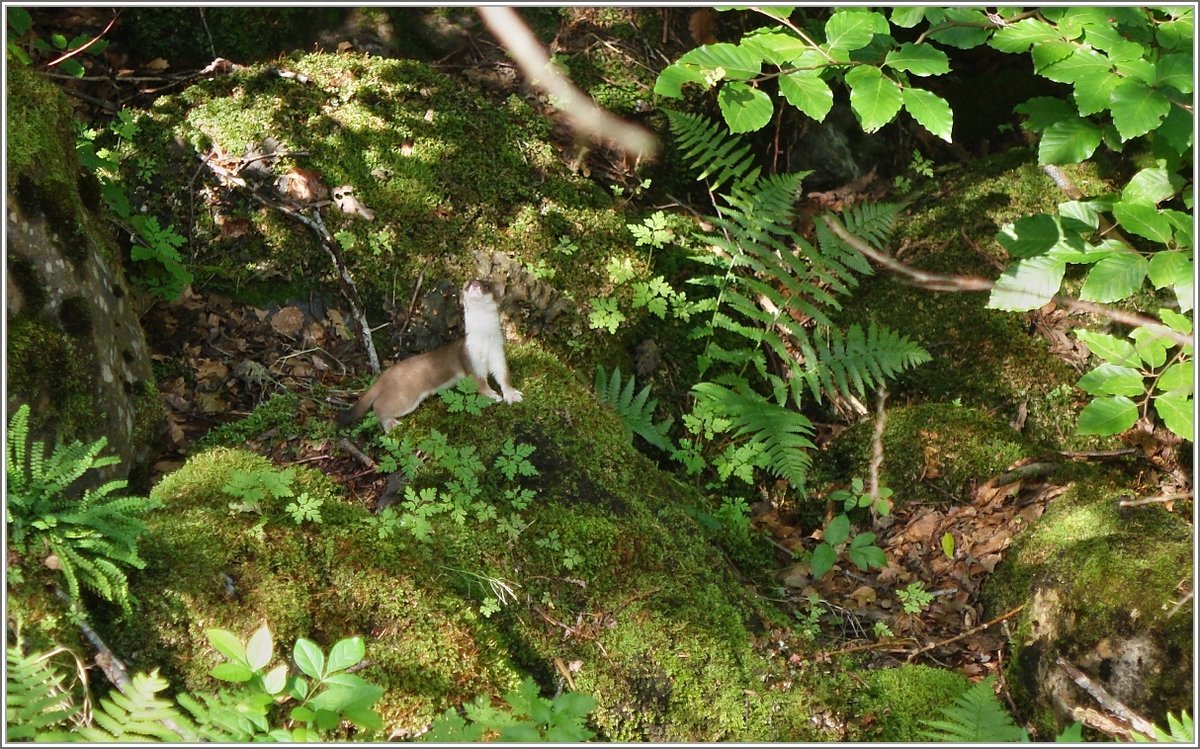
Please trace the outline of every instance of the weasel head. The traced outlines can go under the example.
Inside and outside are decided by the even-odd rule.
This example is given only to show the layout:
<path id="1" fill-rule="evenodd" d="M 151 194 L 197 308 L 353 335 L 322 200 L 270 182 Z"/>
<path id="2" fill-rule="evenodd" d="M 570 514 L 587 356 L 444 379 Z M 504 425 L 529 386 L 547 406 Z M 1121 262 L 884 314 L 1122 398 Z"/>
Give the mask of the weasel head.
<path id="1" fill-rule="evenodd" d="M 482 305 L 496 305 L 498 293 L 495 285 L 489 281 L 478 279 L 473 279 L 466 282 L 462 288 L 461 299 L 464 308 Z"/>

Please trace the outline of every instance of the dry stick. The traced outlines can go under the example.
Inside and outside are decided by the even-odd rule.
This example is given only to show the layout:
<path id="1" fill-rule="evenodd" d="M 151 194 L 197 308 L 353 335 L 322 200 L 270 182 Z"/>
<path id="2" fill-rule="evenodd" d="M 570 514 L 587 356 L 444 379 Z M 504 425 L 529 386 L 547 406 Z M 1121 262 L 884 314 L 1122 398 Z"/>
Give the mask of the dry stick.
<path id="1" fill-rule="evenodd" d="M 945 640 L 928 644 L 915 651 L 911 652 L 906 661 L 910 663 L 919 655 L 939 647 L 951 644 L 986 629 L 995 624 L 1008 619 L 1020 612 L 1026 605 L 1022 604 L 1013 609 L 989 621 L 972 628 L 953 637 Z"/>
<path id="2" fill-rule="evenodd" d="M 1150 736 L 1154 736 L 1154 725 L 1149 721 L 1136 713 L 1106 690 L 1102 685 L 1098 684 L 1072 664 L 1060 656 L 1054 661 L 1058 667 L 1064 671 L 1071 680 L 1096 700 L 1104 709 L 1126 721 L 1137 731 Z"/>
<path id="3" fill-rule="evenodd" d="M 1181 492 L 1177 493 L 1170 493 L 1148 498 L 1133 500 L 1119 500 L 1118 507 L 1132 507 L 1156 503 L 1165 503 L 1185 499 L 1191 499 L 1193 495 L 1192 492 Z"/>
<path id="4" fill-rule="evenodd" d="M 562 113 L 574 130 L 594 142 L 608 144 L 640 159 L 653 156 L 659 147 L 656 138 L 643 127 L 627 122 L 598 107 L 593 100 L 581 92 L 553 66 L 544 48 L 511 7 L 481 6 L 476 9 L 485 23 L 517 64 L 528 81 L 552 99 L 553 105 Z"/>
<path id="5" fill-rule="evenodd" d="M 52 67 L 74 56 L 83 52 L 92 46 L 102 38 L 112 27 L 120 15 L 123 9 L 118 9 L 105 28 L 95 37 L 85 44 L 76 49 L 70 51 L 46 64 L 47 69 Z"/>
<path id="6" fill-rule="evenodd" d="M 879 472 L 884 460 L 883 441 L 883 435 L 886 418 L 885 403 L 887 395 L 886 387 L 881 384 L 878 389 L 878 402 L 872 442 L 872 456 L 869 468 L 870 492 L 872 499 L 872 514 L 876 511 L 880 499 Z"/>
<path id="7" fill-rule="evenodd" d="M 289 215 L 312 229 L 331 259 L 338 274 L 339 285 L 351 308 L 351 312 L 359 327 L 361 341 L 366 351 L 373 374 L 379 374 L 381 370 L 379 361 L 371 334 L 371 329 L 365 315 L 361 301 L 337 240 L 332 236 L 315 210 L 311 216 L 282 204 L 271 201 L 258 194 L 255 190 L 249 189 L 248 194 L 261 204 Z"/>
<path id="8" fill-rule="evenodd" d="M 1136 453 L 1136 448 L 1124 448 L 1120 449 L 1107 451 L 1059 451 L 1059 454 L 1071 459 L 1080 458 L 1108 458 L 1119 457 Z"/>
<path id="9" fill-rule="evenodd" d="M 822 218 L 827 227 L 850 246 L 891 271 L 909 278 L 918 286 L 939 291 L 990 291 L 996 284 L 992 280 L 975 276 L 952 276 L 924 271 L 911 267 L 876 249 L 850 232 L 836 217 L 826 214 Z M 1060 306 L 1104 316 L 1114 321 L 1136 327 L 1146 327 L 1159 336 L 1171 339 L 1181 346 L 1193 345 L 1192 338 L 1167 327 L 1157 320 L 1139 314 L 1129 313 L 1102 305 L 1055 294 L 1051 299 Z"/>

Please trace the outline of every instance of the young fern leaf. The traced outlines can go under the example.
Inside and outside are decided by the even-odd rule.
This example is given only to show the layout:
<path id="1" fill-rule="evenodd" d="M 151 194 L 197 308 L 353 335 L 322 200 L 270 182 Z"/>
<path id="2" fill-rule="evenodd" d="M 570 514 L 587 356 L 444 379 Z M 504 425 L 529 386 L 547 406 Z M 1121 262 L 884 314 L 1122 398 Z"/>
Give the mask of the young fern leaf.
<path id="1" fill-rule="evenodd" d="M 80 729 L 79 733 L 87 742 L 113 742 L 154 741 L 177 742 L 185 739 L 168 725 L 185 725 L 189 722 L 172 701 L 162 699 L 156 694 L 170 686 L 156 671 L 149 674 L 137 673 L 132 678 L 126 695 L 115 689 L 99 701 L 98 708 L 93 713 L 94 724 Z"/>
<path id="2" fill-rule="evenodd" d="M 610 375 L 605 373 L 603 367 L 597 367 L 594 386 L 598 399 L 612 407 L 621 417 L 625 425 L 627 435 L 631 441 L 634 434 L 640 435 L 649 443 L 665 451 L 670 451 L 674 449 L 667 435 L 670 424 L 669 419 L 654 424 L 653 415 L 658 404 L 657 400 L 649 400 L 650 386 L 645 386 L 635 395 L 635 378 L 632 374 L 623 386 L 619 367 L 614 369 Z"/>
<path id="3" fill-rule="evenodd" d="M 59 729 L 80 710 L 73 702 L 64 683 L 64 676 L 51 662 L 52 653 L 34 653 L 23 656 L 19 640 L 7 648 L 5 681 L 7 738 L 12 741 L 65 741 L 69 736 Z"/>
<path id="4" fill-rule="evenodd" d="M 756 179 L 760 170 L 755 165 L 750 145 L 704 117 L 669 110 L 665 110 L 679 147 L 685 159 L 698 163 L 697 156 L 703 156 L 704 170 L 697 180 L 712 178 L 711 190 L 716 191 L 723 184 L 745 180 L 752 181 Z"/>
<path id="5" fill-rule="evenodd" d="M 865 333 L 859 325 L 853 324 L 846 335 L 836 328 L 822 328 L 814 338 L 814 347 L 802 347 L 804 358 L 802 376 L 814 397 L 819 403 L 823 392 L 838 393 L 846 397 L 853 395 L 861 397 L 904 370 L 917 366 L 930 360 L 930 355 L 916 343 L 895 331 L 871 323 Z"/>
<path id="6" fill-rule="evenodd" d="M 735 437 L 749 436 L 750 440 L 762 447 L 769 461 L 768 470 L 783 478 L 799 489 L 803 489 L 806 475 L 811 467 L 812 459 L 809 451 L 815 447 L 810 438 L 814 431 L 812 423 L 799 412 L 771 402 L 750 390 L 739 392 L 712 382 L 703 382 L 693 386 L 693 391 L 704 403 L 706 408 L 727 419 L 733 424 Z"/>
<path id="7" fill-rule="evenodd" d="M 953 743 L 978 743 L 1019 742 L 1028 741 L 1028 734 L 1015 723 L 993 692 L 994 677 L 989 676 L 973 686 L 957 698 L 952 705 L 942 709 L 944 719 L 924 721 L 928 729 L 922 734 L 931 741 Z"/>

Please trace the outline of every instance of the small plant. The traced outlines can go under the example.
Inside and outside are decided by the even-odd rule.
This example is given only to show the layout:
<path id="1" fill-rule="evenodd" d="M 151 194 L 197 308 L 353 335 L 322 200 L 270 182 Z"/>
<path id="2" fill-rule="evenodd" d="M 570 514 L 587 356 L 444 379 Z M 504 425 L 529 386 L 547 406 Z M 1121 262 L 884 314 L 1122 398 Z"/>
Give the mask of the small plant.
<path id="1" fill-rule="evenodd" d="M 465 377 L 457 383 L 454 388 L 448 388 L 439 392 L 439 396 L 447 405 L 449 413 L 458 413 L 463 412 L 473 415 L 480 415 L 484 409 L 494 404 L 492 399 L 479 393 L 477 384 L 473 377 Z"/>
<path id="2" fill-rule="evenodd" d="M 976 684 L 958 697 L 951 706 L 942 709 L 943 718 L 936 720 L 928 719 L 924 721 L 926 726 L 924 736 L 933 741 L 950 743 L 995 742 L 1019 742 L 1028 741 L 1028 734 L 1016 724 L 994 694 L 994 676 L 989 676 Z"/>
<path id="3" fill-rule="evenodd" d="M 70 599 L 78 603 L 81 585 L 120 605 L 127 615 L 132 611 L 125 568 L 142 569 L 145 565 L 137 550 L 139 537 L 147 530 L 138 515 L 161 506 L 159 501 L 141 497 L 116 497 L 111 494 L 126 487 L 125 480 L 114 480 L 74 497 L 70 488 L 89 471 L 120 463 L 116 457 L 99 455 L 108 442 L 103 436 L 86 446 L 77 440 L 69 444 L 56 444 L 48 457 L 43 441 L 29 442 L 29 406 L 23 404 L 10 419 L 6 445 L 6 526 L 10 550 L 44 559 L 43 563 L 62 572 Z"/>
<path id="4" fill-rule="evenodd" d="M 728 529 L 733 535 L 739 538 L 747 538 L 750 528 L 750 509 L 745 499 L 741 497 L 725 497 L 714 515 L 724 528 Z"/>
<path id="5" fill-rule="evenodd" d="M 1152 741 L 1188 744 L 1193 744 L 1195 740 L 1194 723 L 1187 711 L 1182 711 L 1178 719 L 1171 713 L 1166 714 L 1169 731 L 1163 731 L 1158 725 L 1154 726 L 1154 736 L 1148 736 L 1135 732 L 1131 736 L 1136 743 L 1147 743 Z"/>
<path id="6" fill-rule="evenodd" d="M 796 628 L 797 633 L 808 642 L 814 642 L 821 636 L 821 620 L 824 612 L 821 607 L 822 601 L 817 594 L 811 594 L 806 598 L 807 606 L 804 610 L 796 609 L 793 614 L 798 621 Z"/>
<path id="7" fill-rule="evenodd" d="M 620 325 L 627 319 L 618 307 L 617 300 L 611 297 L 599 297 L 591 300 L 592 311 L 589 315 L 589 326 L 593 329 L 605 329 L 611 334 L 615 334 Z"/>
<path id="8" fill-rule="evenodd" d="M 897 595 L 903 605 L 903 609 L 907 614 L 916 615 L 927 609 L 933 599 L 933 595 L 926 591 L 922 583 L 918 582 L 913 582 L 903 589 L 897 591 Z"/>
<path id="9" fill-rule="evenodd" d="M 264 514 L 263 502 L 268 498 L 281 499 L 294 496 L 291 485 L 295 477 L 294 469 L 277 470 L 273 468 L 261 468 L 252 470 L 235 470 L 221 490 L 239 500 L 229 504 L 230 509 L 242 513 Z"/>
<path id="10" fill-rule="evenodd" d="M 827 524 L 823 533 L 823 540 L 812 553 L 810 564 L 812 575 L 816 578 L 823 577 L 833 566 L 847 541 L 849 545 L 845 550 L 848 558 L 861 570 L 883 567 L 886 562 L 886 556 L 882 549 L 874 545 L 876 534 L 868 533 L 855 534 L 851 539 L 851 525 L 848 515 L 840 514 Z"/>
<path id="11" fill-rule="evenodd" d="M 619 367 L 614 369 L 611 374 L 606 374 L 604 368 L 597 366 L 594 387 L 598 399 L 610 406 L 621 416 L 626 428 L 626 432 L 631 440 L 634 434 L 641 436 L 650 444 L 668 452 L 672 451 L 673 447 L 667 435 L 671 421 L 661 421 L 654 424 L 653 415 L 657 405 L 657 400 L 650 399 L 650 386 L 645 386 L 635 395 L 635 377 L 631 375 L 628 380 L 623 381 Z"/>
<path id="12" fill-rule="evenodd" d="M 873 627 L 873 633 L 877 639 L 882 639 L 889 638 L 895 635 L 888 624 L 882 621 L 875 621 Z"/>
<path id="13" fill-rule="evenodd" d="M 535 544 L 539 547 L 558 552 L 562 555 L 560 559 L 563 565 L 568 571 L 573 570 L 583 562 L 583 557 L 577 550 L 571 547 L 564 547 L 557 530 L 552 530 L 545 536 L 536 540 Z"/>
<path id="14" fill-rule="evenodd" d="M 86 72 L 85 67 L 75 56 L 80 53 L 98 56 L 108 47 L 108 41 L 81 34 L 68 40 L 62 33 L 52 33 L 47 41 L 32 32 L 32 19 L 26 8 L 10 7 L 6 13 L 8 22 L 7 59 L 25 65 L 32 65 L 31 52 L 35 51 L 49 54 L 55 58 L 55 62 L 66 74 L 81 78 Z M 77 53 L 67 57 L 66 53 Z"/>
<path id="15" fill-rule="evenodd" d="M 310 497 L 308 492 L 303 492 L 292 502 L 287 505 L 286 510 L 296 524 L 300 525 L 307 520 L 320 524 L 322 520 L 320 509 L 324 501 L 323 499 Z"/>
<path id="16" fill-rule="evenodd" d="M 840 489 L 830 493 L 830 500 L 841 503 L 847 513 L 858 508 L 872 508 L 879 514 L 885 516 L 889 515 L 892 508 L 890 497 L 894 494 L 890 488 L 884 487 L 879 488 L 879 501 L 874 500 L 869 491 L 866 491 L 863 479 L 857 477 L 852 480 L 850 489 Z"/>
<path id="17" fill-rule="evenodd" d="M 536 450 L 533 446 L 525 444 L 518 444 L 510 437 L 505 442 L 501 449 L 501 453 L 496 459 L 494 465 L 509 481 L 515 480 L 517 476 L 530 477 L 538 476 L 539 472 L 527 458 Z"/>
<path id="18" fill-rule="evenodd" d="M 657 211 L 638 224 L 626 224 L 635 239 L 636 246 L 648 246 L 654 249 L 659 249 L 675 239 L 675 233 L 670 227 L 666 214 L 662 211 Z"/>
<path id="19" fill-rule="evenodd" d="M 590 740 L 596 735 L 585 726 L 586 717 L 596 708 L 596 701 L 588 695 L 568 691 L 550 700 L 541 697 L 537 686 L 531 677 L 526 677 L 519 688 L 504 695 L 505 707 L 492 706 L 490 699 L 482 695 L 463 707 L 465 718 L 451 708 L 434 721 L 429 731 L 421 739 L 427 742 L 452 743 L 476 742 L 486 740 L 529 742 L 577 743 Z"/>
<path id="20" fill-rule="evenodd" d="M 574 255 L 579 249 L 578 245 L 568 236 L 559 236 L 557 244 L 552 249 L 555 253 L 569 257 Z"/>

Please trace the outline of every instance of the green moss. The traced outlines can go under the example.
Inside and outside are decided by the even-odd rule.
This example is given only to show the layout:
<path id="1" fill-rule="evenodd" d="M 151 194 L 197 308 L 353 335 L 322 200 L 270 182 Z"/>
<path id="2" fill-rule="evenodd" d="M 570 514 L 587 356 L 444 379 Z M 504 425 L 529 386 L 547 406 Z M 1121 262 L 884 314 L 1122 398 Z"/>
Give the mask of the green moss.
<path id="1" fill-rule="evenodd" d="M 62 125 L 72 121 L 71 108 L 65 97 L 54 85 L 29 68 L 18 64 L 7 65 L 7 129 L 6 150 L 8 189 L 13 190 L 18 177 L 32 170 L 47 174 L 58 175 L 62 178 L 75 174 L 65 155 L 74 153 L 73 133 Z"/>
<path id="2" fill-rule="evenodd" d="M 929 403 L 912 406 L 896 406 L 888 409 L 883 441 L 885 458 L 881 474 L 883 484 L 893 489 L 895 503 L 965 501 L 974 486 L 1004 472 L 1020 459 L 1038 455 L 1039 447 L 1015 431 L 997 416 L 980 409 L 952 404 Z M 845 484 L 854 476 L 865 477 L 870 463 L 874 424 L 868 421 L 859 423 L 835 439 L 828 449 L 814 455 L 814 486 L 824 483 Z"/>
<path id="3" fill-rule="evenodd" d="M 278 430 L 281 438 L 293 437 L 301 433 L 301 425 L 297 419 L 300 397 L 293 393 L 284 393 L 272 397 L 258 406 L 248 415 L 241 419 L 215 427 L 198 440 L 194 447 L 196 451 L 218 446 L 236 446 L 258 437 L 273 429 Z"/>
<path id="4" fill-rule="evenodd" d="M 34 403 L 44 400 L 55 405 L 56 430 L 61 440 L 90 439 L 101 422 L 102 416 L 94 406 L 90 375 L 93 370 L 92 362 L 73 338 L 62 331 L 37 320 L 23 318 L 9 323 L 7 344 L 8 361 L 14 365 L 8 368 L 8 387 L 11 392 L 20 393 Z"/>
<path id="5" fill-rule="evenodd" d="M 901 667 L 866 671 L 861 674 L 867 684 L 857 700 L 850 718 L 851 734 L 846 739 L 853 741 L 890 742 L 924 742 L 925 721 L 940 718 L 940 709 L 950 706 L 955 699 L 970 688 L 970 680 L 957 672 L 920 665 L 906 665 Z"/>
<path id="6" fill-rule="evenodd" d="M 1178 584 L 1191 565 L 1192 532 L 1185 518 L 1154 506 L 1120 509 L 1117 501 L 1128 493 L 1128 479 L 1093 474 L 1082 478 L 1053 502 L 1033 528 L 1016 536 L 1004 562 L 983 589 L 988 615 L 1006 612 L 1022 602 L 1028 605 L 1014 622 L 1014 650 L 1007 674 L 1019 706 L 1034 713 L 1035 670 L 1040 662 L 1058 652 L 1076 661 L 1106 638 L 1129 638 L 1141 634 L 1164 647 L 1166 668 L 1156 674 L 1147 673 L 1139 691 L 1149 703 L 1149 714 L 1160 715 L 1183 706 L 1179 685 L 1189 683 L 1192 624 L 1187 608 L 1168 618 L 1167 612 L 1179 595 Z M 1039 623 L 1038 598 L 1043 594 L 1057 601 L 1050 613 L 1055 621 Z M 1054 735 L 1061 726 L 1046 710 L 1036 724 L 1042 735 Z M 1032 590 L 1035 604 L 1028 604 Z"/>

